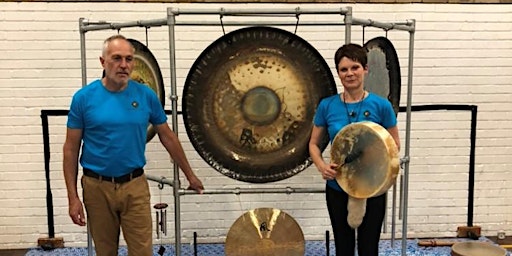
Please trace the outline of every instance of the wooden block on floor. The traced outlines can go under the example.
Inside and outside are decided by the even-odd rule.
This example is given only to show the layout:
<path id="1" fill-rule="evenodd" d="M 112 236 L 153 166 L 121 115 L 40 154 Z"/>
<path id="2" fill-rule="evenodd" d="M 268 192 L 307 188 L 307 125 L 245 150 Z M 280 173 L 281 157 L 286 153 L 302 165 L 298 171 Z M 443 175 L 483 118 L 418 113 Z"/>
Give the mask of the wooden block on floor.
<path id="1" fill-rule="evenodd" d="M 477 238 L 481 236 L 481 227 L 479 226 L 461 226 L 457 228 L 457 237 L 462 238 L 468 238 L 466 237 L 473 238 Z"/>
<path id="2" fill-rule="evenodd" d="M 56 237 L 54 238 L 39 238 L 38 241 L 38 246 L 43 248 L 44 249 L 64 248 L 64 241 L 62 237 Z"/>

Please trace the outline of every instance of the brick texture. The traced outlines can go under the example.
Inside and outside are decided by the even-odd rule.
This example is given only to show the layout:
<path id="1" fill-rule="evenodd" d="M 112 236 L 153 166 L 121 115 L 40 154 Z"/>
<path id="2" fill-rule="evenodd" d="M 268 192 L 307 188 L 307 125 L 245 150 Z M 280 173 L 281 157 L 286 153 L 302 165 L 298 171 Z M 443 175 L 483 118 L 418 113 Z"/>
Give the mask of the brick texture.
<path id="1" fill-rule="evenodd" d="M 475 175 L 474 224 L 481 226 L 483 235 L 495 235 L 501 229 L 512 235 L 512 190 L 509 179 L 512 175 L 512 102 L 512 6 L 500 1 L 400 1 L 336 2 L 312 5 L 290 0 L 285 3 L 234 4 L 230 1 L 201 5 L 168 1 L 69 3 L 64 2 L 0 1 L 0 249 L 35 247 L 39 237 L 47 237 L 46 190 L 40 113 L 44 109 L 67 109 L 73 93 L 81 87 L 81 73 L 78 19 L 82 17 L 94 21 L 122 22 L 166 18 L 167 8 L 296 8 L 333 8 L 352 7 L 354 17 L 386 22 L 416 20 L 414 47 L 412 105 L 433 104 L 478 105 Z M 408 237 L 454 237 L 458 226 L 466 226 L 470 124 L 470 112 L 446 111 L 413 112 L 411 121 Z M 307 239 L 323 239 L 326 230 L 330 228 L 323 194 L 262 194 L 190 195 L 181 197 L 182 237 L 184 243 L 191 243 L 195 231 L 200 242 L 222 242 L 233 222 L 246 211 L 258 207 L 275 207 L 284 210 L 298 221 Z M 50 164 L 56 236 L 63 237 L 66 246 L 86 246 L 86 230 L 73 225 L 67 214 L 67 199 L 62 173 L 62 145 L 65 133 L 66 117 L 49 117 L 51 163 Z M 192 165 L 208 189 L 244 187 L 294 187 L 323 188 L 323 181 L 315 168 L 311 167 L 289 179 L 269 184 L 247 184 L 230 179 L 215 171 L 201 159 L 189 141 L 182 120 L 178 117 L 178 134 Z M 186 77 L 191 65 L 205 48 L 222 35 L 220 26 L 176 26 L 176 76 L 180 99 Z M 401 106 L 406 104 L 409 33 L 396 30 L 385 31 L 374 28 L 353 26 L 352 41 L 358 43 L 379 36 L 387 36 L 395 46 L 401 66 L 402 82 Z M 332 69 L 332 55 L 344 41 L 344 28 L 340 26 L 299 26 L 297 34 L 317 49 Z M 166 86 L 166 109 L 170 109 L 168 27 L 151 27 L 147 32 L 149 47 L 159 62 Z M 101 74 L 98 58 L 102 40 L 117 31 L 103 30 L 86 32 L 87 80 L 91 81 Z M 147 144 L 147 168 L 149 174 L 172 178 L 170 159 L 156 139 Z M 151 183 L 152 203 L 168 202 L 168 235 L 163 242 L 174 242 L 174 205 L 170 187 L 160 190 L 155 183 Z M 145 43 L 147 33 L 143 27 L 121 29 L 122 34 Z M 405 112 L 398 115 L 403 156 L 406 123 Z M 391 196 L 390 192 L 385 238 L 390 238 Z M 218 16 L 176 17 L 202 21 L 218 21 Z M 337 17 L 317 16 L 304 20 L 331 21 L 341 19 Z M 402 235 L 401 221 L 397 220 L 397 237 Z M 490 4 L 478 5 L 455 3 L 485 3 Z M 226 27 L 226 33 L 237 28 Z M 184 188 L 188 183 L 181 177 Z M 293 27 L 282 27 L 291 31 Z"/>

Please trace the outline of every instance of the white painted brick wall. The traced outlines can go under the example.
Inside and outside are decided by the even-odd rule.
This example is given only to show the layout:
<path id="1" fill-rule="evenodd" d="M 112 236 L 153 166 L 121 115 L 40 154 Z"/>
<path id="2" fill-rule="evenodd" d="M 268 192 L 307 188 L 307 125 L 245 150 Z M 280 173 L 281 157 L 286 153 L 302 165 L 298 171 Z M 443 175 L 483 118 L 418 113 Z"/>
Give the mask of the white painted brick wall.
<path id="1" fill-rule="evenodd" d="M 38 238 L 47 237 L 46 192 L 40 110 L 45 109 L 67 109 L 72 95 L 81 85 L 80 49 L 78 23 L 80 17 L 96 21 L 120 22 L 166 18 L 166 7 L 237 8 L 285 8 L 291 5 L 236 5 L 222 4 L 182 5 L 130 3 L 29 3 L 1 2 L 0 7 L 0 249 L 35 247 Z M 403 21 L 416 18 L 417 24 L 414 46 L 413 105 L 428 104 L 465 104 L 478 106 L 475 177 L 474 225 L 480 225 L 484 235 L 495 235 L 499 229 L 512 235 L 512 186 L 510 181 L 512 165 L 512 9 L 512 5 L 370 4 L 353 4 L 354 17 L 383 21 Z M 408 222 L 408 237 L 435 237 L 454 236 L 457 227 L 466 225 L 470 126 L 471 116 L 469 112 L 446 111 L 412 112 L 411 135 Z M 194 232 L 198 232 L 200 242 L 222 242 L 233 222 L 247 210 L 259 207 L 276 207 L 285 211 L 298 221 L 307 239 L 323 239 L 325 231 L 330 229 L 323 194 L 231 194 L 225 195 L 181 196 L 182 235 L 184 243 L 190 243 Z M 67 246 L 86 246 L 86 229 L 72 225 L 67 214 L 67 198 L 61 169 L 66 117 L 50 117 L 51 182 L 56 236 L 63 237 Z M 323 182 L 315 169 L 310 168 L 284 181 L 261 185 L 241 183 L 219 174 L 206 164 L 190 144 L 182 120 L 179 116 L 179 136 L 192 165 L 208 189 L 243 187 L 323 187 Z M 208 26 L 176 27 L 176 71 L 179 97 L 190 67 L 205 47 L 223 34 L 221 28 Z M 306 27 L 299 27 L 298 34 L 312 44 L 332 67 L 332 55 L 344 40 L 344 30 L 339 27 Z M 149 47 L 158 60 L 167 87 L 169 82 L 168 27 L 153 27 L 148 30 Z M 107 30 L 86 33 L 86 43 L 88 82 L 96 78 L 102 73 L 98 60 L 102 40 L 117 31 Z M 162 146 L 154 140 L 147 145 L 147 169 L 150 174 L 172 178 L 170 161 Z M 402 71 L 402 105 L 406 104 L 409 33 L 390 30 L 387 35 L 397 49 Z M 174 210 L 172 190 L 168 187 L 161 191 L 152 183 L 152 203 L 163 201 L 170 204 L 168 211 L 169 228 L 167 242 L 174 243 Z M 140 28 L 122 29 L 124 35 L 145 42 L 145 30 Z M 379 29 L 365 28 L 364 40 L 386 34 Z M 403 153 L 405 148 L 405 112 L 399 115 Z M 359 43 L 363 40 L 362 28 L 353 27 L 352 40 Z M 333 17 L 305 17 L 300 20 L 329 20 Z M 389 210 L 386 237 L 390 237 L 391 209 Z M 170 89 L 166 88 L 166 110 L 170 105 Z M 397 237 L 401 236 L 402 227 L 401 220 L 397 220 Z M 339 8 L 349 5 L 316 5 L 316 7 Z M 178 16 L 197 21 L 198 17 Z M 218 20 L 210 16 L 199 20 Z M 237 28 L 227 27 L 227 33 Z M 183 187 L 188 185 L 182 177 Z"/>

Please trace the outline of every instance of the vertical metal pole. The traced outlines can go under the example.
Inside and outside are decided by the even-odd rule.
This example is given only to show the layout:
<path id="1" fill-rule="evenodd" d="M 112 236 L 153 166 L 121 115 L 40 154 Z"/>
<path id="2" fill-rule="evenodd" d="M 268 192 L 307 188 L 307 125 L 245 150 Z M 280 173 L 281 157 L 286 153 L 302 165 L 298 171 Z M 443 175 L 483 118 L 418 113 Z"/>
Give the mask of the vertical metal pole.
<path id="1" fill-rule="evenodd" d="M 347 7 L 347 11 L 345 15 L 344 21 L 345 25 L 345 44 L 347 44 L 351 42 L 351 35 L 352 17 L 352 7 Z"/>
<path id="2" fill-rule="evenodd" d="M 470 150 L 469 169 L 468 192 L 468 203 L 467 224 L 468 228 L 473 226 L 474 197 L 474 187 L 475 165 L 475 152 L 476 134 L 477 112 L 477 106 L 473 106 L 471 109 L 471 119 Z"/>
<path id="3" fill-rule="evenodd" d="M 175 16 L 172 11 L 172 8 L 168 8 L 167 13 L 169 33 L 169 43 L 170 65 L 170 71 L 171 93 L 170 99 L 172 104 L 172 126 L 173 130 L 176 134 L 178 133 L 177 116 L 177 97 L 176 80 L 175 45 Z M 180 184 L 179 175 L 179 171 L 178 167 L 176 163 L 173 164 L 174 175 L 173 190 L 175 206 L 174 208 L 175 212 L 175 251 L 177 256 L 181 256 L 181 234 L 180 211 L 180 198 L 179 189 L 181 188 Z"/>
<path id="4" fill-rule="evenodd" d="M 397 191 L 397 187 L 396 182 L 393 186 L 392 193 L 392 203 L 391 230 L 391 247 L 394 248 L 395 235 L 396 231 L 396 226 L 395 228 L 396 222 L 396 207 Z"/>
<path id="5" fill-rule="evenodd" d="M 197 232 L 194 232 L 193 235 L 193 242 L 194 252 L 194 256 L 198 256 L 197 249 Z"/>
<path id="6" fill-rule="evenodd" d="M 413 67 L 414 40 L 415 26 L 415 20 L 412 20 L 412 28 L 413 28 L 410 32 L 409 47 L 408 70 L 408 87 L 407 91 L 406 126 L 406 135 L 405 156 L 407 160 L 405 164 L 403 180 L 403 205 L 402 236 L 402 256 L 406 256 L 407 240 L 407 219 L 408 197 L 409 164 L 410 142 L 410 134 L 411 124 L 410 125 L 411 116 L 412 87 Z"/>
<path id="7" fill-rule="evenodd" d="M 383 221 L 381 225 L 382 231 L 383 233 L 387 233 L 387 220 L 388 214 L 387 207 L 385 209 Z M 388 204 L 387 205 L 388 197 L 388 193 L 386 190 L 385 196 L 385 200 L 386 204 L 385 203 L 386 207 Z"/>
<path id="8" fill-rule="evenodd" d="M 84 18 L 79 18 L 80 43 L 81 57 L 81 65 L 82 83 L 82 87 L 85 87 L 87 83 L 86 59 L 86 48 L 85 37 L 85 33 L 83 30 L 84 22 Z M 88 256 L 93 256 L 93 248 L 92 239 L 90 231 L 89 221 L 87 221 L 87 246 Z"/>
<path id="9" fill-rule="evenodd" d="M 81 52 L 81 65 L 82 83 L 82 87 L 86 86 L 87 81 L 86 62 L 85 36 L 85 32 L 83 32 L 82 28 L 84 25 L 84 18 L 80 18 L 79 21 L 80 40 Z"/>
<path id="10" fill-rule="evenodd" d="M 45 178 L 46 182 L 46 194 L 47 214 L 48 234 L 49 238 L 55 238 L 54 223 L 54 219 L 53 198 L 51 189 L 50 176 L 50 148 L 48 120 L 48 115 L 42 111 L 41 112 L 42 126 L 44 153 Z"/>
<path id="11" fill-rule="evenodd" d="M 330 235 L 328 230 L 326 230 L 325 235 L 326 251 L 326 256 L 329 256 L 330 254 Z"/>

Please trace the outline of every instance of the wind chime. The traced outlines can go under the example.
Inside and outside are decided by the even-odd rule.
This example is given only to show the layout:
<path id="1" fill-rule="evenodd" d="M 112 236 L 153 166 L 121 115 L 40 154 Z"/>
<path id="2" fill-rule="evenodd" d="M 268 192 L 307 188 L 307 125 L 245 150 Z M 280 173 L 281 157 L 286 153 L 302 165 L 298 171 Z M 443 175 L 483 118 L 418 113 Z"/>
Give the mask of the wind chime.
<path id="1" fill-rule="evenodd" d="M 161 182 L 158 186 L 160 190 L 160 202 L 154 205 L 153 208 L 156 209 L 156 231 L 157 239 L 160 243 L 160 247 L 158 251 L 158 255 L 163 255 L 165 251 L 165 248 L 162 241 L 164 239 L 160 236 L 166 236 L 167 234 L 167 212 L 166 208 L 168 207 L 168 204 L 164 203 L 161 202 L 161 190 L 163 189 L 163 185 Z"/>

